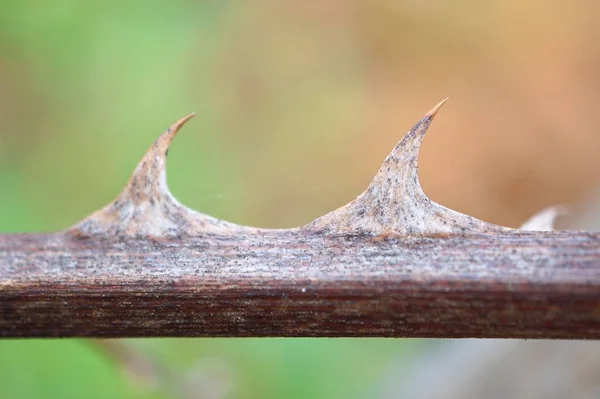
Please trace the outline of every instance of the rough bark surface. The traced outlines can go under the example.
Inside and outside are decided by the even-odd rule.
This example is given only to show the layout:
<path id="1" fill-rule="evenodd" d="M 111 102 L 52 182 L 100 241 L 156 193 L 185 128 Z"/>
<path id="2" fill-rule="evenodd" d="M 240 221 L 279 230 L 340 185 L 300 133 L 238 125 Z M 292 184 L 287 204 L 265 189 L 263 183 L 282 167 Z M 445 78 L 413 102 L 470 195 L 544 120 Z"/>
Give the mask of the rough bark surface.
<path id="1" fill-rule="evenodd" d="M 63 234 L 0 237 L 2 281 L 0 285 L 0 336 L 84 336 L 109 337 L 160 336 L 351 336 L 600 338 L 600 247 L 598 234 L 552 232 L 443 237 L 385 238 L 366 236 L 329 237 L 299 232 L 266 232 L 251 239 L 241 236 L 228 237 L 216 236 L 179 239 L 82 239 Z"/>
<path id="2" fill-rule="evenodd" d="M 174 336 L 320 336 L 600 338 L 600 233 L 524 231 L 493 225 L 443 207 L 427 198 L 418 183 L 417 164 L 419 145 L 440 104 L 414 126 L 391 153 L 367 190 L 351 203 L 298 229 L 270 230 L 234 225 L 181 206 L 167 189 L 165 168 L 168 145 L 189 116 L 174 124 L 155 142 L 138 166 L 124 191 L 115 201 L 66 231 L 52 234 L 0 235 L 0 337 L 92 336 L 97 337 Z M 527 226 L 534 229 L 541 224 L 536 222 Z"/>

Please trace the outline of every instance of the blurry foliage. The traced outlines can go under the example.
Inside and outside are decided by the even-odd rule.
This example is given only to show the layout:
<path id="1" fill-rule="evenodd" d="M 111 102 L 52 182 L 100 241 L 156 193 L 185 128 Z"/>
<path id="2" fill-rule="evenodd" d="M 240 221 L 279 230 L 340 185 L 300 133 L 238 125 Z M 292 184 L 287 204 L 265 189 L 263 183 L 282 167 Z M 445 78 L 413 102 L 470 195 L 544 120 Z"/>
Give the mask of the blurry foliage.
<path id="1" fill-rule="evenodd" d="M 98 352 L 90 351 L 84 341 L 55 341 L 29 340 L 31 341 L 0 341 L 0 397 L 9 398 L 125 398 L 129 389 L 120 375 Z"/>
<path id="2" fill-rule="evenodd" d="M 586 193 L 599 177 L 600 116 L 595 110 L 600 98 L 600 49 L 597 44 L 599 5 L 595 2 L 500 1 L 483 3 L 472 1 L 273 1 L 250 2 L 177 0 L 168 2 L 112 1 L 95 2 L 22 0 L 4 0 L 0 6 L 0 232 L 43 231 L 65 228 L 111 200 L 120 191 L 144 151 L 167 125 L 193 110 L 198 114 L 174 142 L 169 161 L 169 181 L 175 195 L 185 204 L 205 213 L 240 223 L 270 227 L 298 226 L 354 198 L 365 186 L 402 133 L 439 100 L 451 96 L 424 144 L 421 173 L 423 187 L 435 201 L 493 222 L 514 226 L 543 206 L 572 201 Z M 203 358 L 222 358 L 235 380 L 231 398 L 367 397 L 390 360 L 414 349 L 417 341 L 381 340 L 292 340 L 143 340 L 134 342 L 183 373 Z M 86 341 L 30 341 L 0 341 L 0 398 L 47 397 L 145 397 Z"/>

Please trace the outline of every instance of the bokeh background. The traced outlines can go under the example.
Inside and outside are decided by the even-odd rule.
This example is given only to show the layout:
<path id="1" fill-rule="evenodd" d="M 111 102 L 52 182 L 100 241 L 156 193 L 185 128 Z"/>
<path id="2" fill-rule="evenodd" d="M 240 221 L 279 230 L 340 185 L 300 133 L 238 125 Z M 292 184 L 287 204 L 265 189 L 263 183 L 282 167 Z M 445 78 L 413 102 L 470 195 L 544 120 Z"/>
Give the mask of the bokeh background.
<path id="1" fill-rule="evenodd" d="M 263 0 L 259 2 L 192 0 L 154 1 L 1 0 L 0 5 L 0 232 L 47 231 L 66 228 L 116 197 L 147 147 L 168 125 L 191 111 L 198 113 L 173 143 L 169 159 L 169 186 L 180 201 L 193 208 L 228 221 L 264 227 L 298 227 L 352 199 L 362 191 L 397 141 L 425 112 L 447 95 L 451 98 L 438 115 L 424 143 L 420 159 L 420 178 L 427 195 L 444 205 L 494 223 L 516 227 L 539 209 L 556 204 L 571 204 L 576 214 L 600 182 L 600 44 L 600 3 L 591 0 L 561 1 L 388 0 L 320 1 Z M 138 340 L 126 344 L 155 360 L 196 387 L 197 398 L 368 398 L 396 371 L 401 374 L 425 347 L 440 344 L 435 341 L 401 340 L 206 339 L 172 340 Z M 90 341 L 0 341 L 0 398 L 164 398 L 177 396 L 171 389 L 123 372 L 111 351 Z"/>

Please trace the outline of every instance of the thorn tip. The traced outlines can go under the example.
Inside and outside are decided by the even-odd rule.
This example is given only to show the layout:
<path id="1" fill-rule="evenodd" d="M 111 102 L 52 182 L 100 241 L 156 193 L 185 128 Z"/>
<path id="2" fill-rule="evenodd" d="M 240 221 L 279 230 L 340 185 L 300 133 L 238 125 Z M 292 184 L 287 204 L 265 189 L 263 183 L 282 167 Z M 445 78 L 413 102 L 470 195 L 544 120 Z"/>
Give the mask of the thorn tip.
<path id="1" fill-rule="evenodd" d="M 175 199 L 168 188 L 166 174 L 166 160 L 170 144 L 180 128 L 196 114 L 191 112 L 173 124 L 156 139 L 137 166 L 125 188 L 114 201 L 85 219 L 73 227 L 69 231 L 77 236 L 104 235 L 169 237 L 192 236 L 197 236 L 209 233 L 231 234 L 246 229 L 239 226 L 210 217 L 192 210 L 184 206 Z"/>
<path id="2" fill-rule="evenodd" d="M 175 135 L 180 128 L 187 122 L 196 115 L 194 114 L 196 113 L 192 113 L 185 116 L 173 124 L 170 130 L 173 136 L 174 135 Z"/>
<path id="3" fill-rule="evenodd" d="M 360 232 L 372 234 L 427 235 L 465 234 L 467 232 L 488 232 L 503 231 L 503 227 L 493 225 L 449 209 L 430 200 L 423 191 L 419 183 L 418 174 L 418 156 L 421 142 L 433 118 L 448 98 L 440 102 L 413 126 L 397 145 L 386 159 L 366 190 L 350 203 L 312 222 L 309 228 L 330 233 L 339 234 Z"/>
<path id="4" fill-rule="evenodd" d="M 449 98 L 450 97 L 446 97 L 446 98 L 442 100 L 433 108 L 426 114 L 426 117 L 430 117 L 431 118 L 435 117 L 435 116 L 439 110 Z"/>

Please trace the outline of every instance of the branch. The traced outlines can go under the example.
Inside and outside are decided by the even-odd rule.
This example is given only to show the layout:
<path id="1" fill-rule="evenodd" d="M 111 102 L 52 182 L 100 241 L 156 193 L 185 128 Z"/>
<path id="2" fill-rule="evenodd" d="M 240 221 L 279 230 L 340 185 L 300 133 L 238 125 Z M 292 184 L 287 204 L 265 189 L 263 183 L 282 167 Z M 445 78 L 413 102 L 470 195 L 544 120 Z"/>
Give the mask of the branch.
<path id="1" fill-rule="evenodd" d="M 169 128 L 146 153 L 123 192 L 109 205 L 62 233 L 0 235 L 0 337 L 92 336 L 97 337 L 176 336 L 356 336 L 578 338 L 600 339 L 600 233 L 524 231 L 493 225 L 443 207 L 427 198 L 419 186 L 417 158 L 420 144 L 441 102 L 412 128 L 391 153 L 365 192 L 352 202 L 298 229 L 271 230 L 240 226 L 204 215 L 181 205 L 167 189 L 165 167 L 169 144 L 189 116 Z"/>

